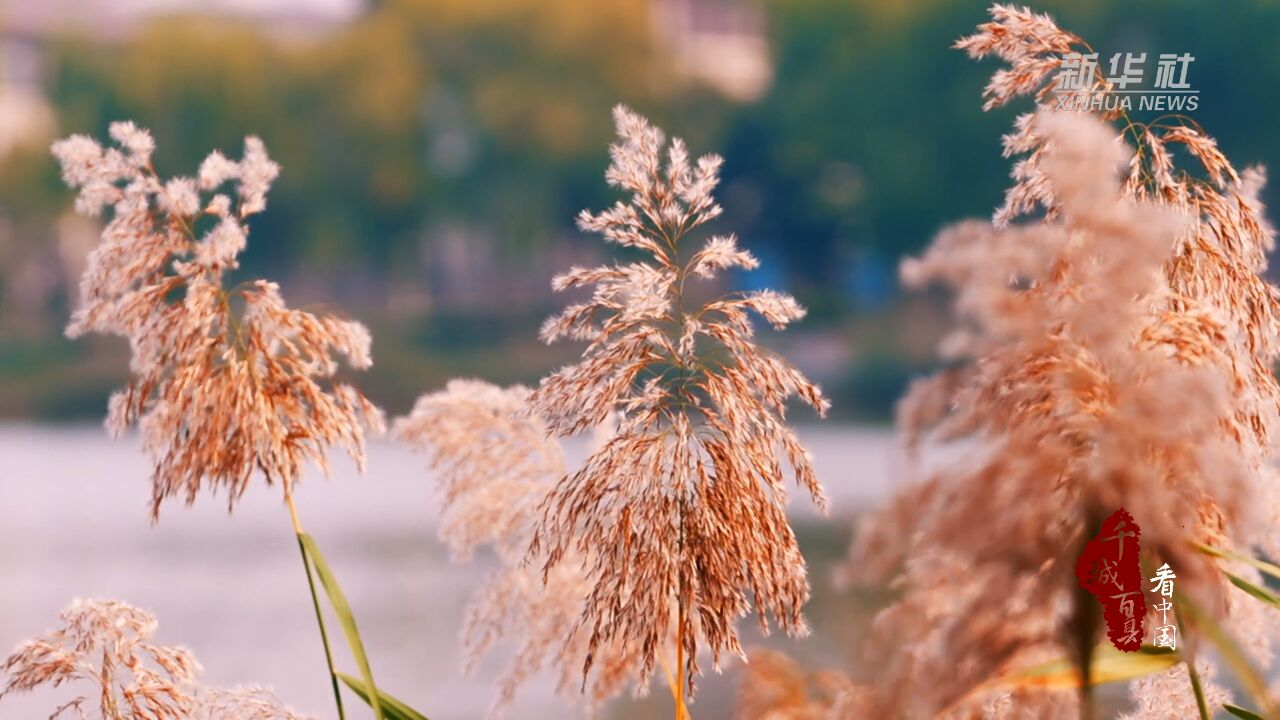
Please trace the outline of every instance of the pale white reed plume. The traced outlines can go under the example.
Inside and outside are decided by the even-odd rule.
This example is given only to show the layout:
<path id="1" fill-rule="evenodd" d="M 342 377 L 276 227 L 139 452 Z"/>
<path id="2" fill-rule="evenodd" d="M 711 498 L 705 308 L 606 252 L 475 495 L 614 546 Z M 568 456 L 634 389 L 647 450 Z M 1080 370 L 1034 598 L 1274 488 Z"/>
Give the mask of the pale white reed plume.
<path id="1" fill-rule="evenodd" d="M 502 388 L 479 380 L 451 380 L 444 390 L 420 396 L 410 414 L 395 421 L 394 436 L 426 454 L 438 488 L 441 506 L 439 534 L 457 561 L 469 560 L 476 548 L 488 546 L 501 564 L 471 600 L 462 634 L 468 671 L 496 642 L 513 641 L 517 647 L 489 715 L 502 716 L 522 683 L 545 668 L 557 670 L 557 691 L 569 699 L 580 696 L 580 669 L 589 652 L 586 634 L 573 632 L 589 588 L 584 577 L 582 556 L 568 557 L 543 580 L 541 569 L 525 561 L 539 505 L 566 471 L 565 455 L 558 440 L 548 435 L 545 422 L 526 405 L 530 390 L 521 386 Z M 620 693 L 636 675 L 639 657 L 620 643 L 596 650 L 596 662 L 601 669 L 592 679 L 589 696 L 591 710 Z"/>
<path id="2" fill-rule="evenodd" d="M 202 669 L 192 654 L 184 648 L 160 645 L 151 640 L 159 624 L 152 614 L 118 600 L 76 600 L 61 614 L 62 628 L 24 642 L 0 666 L 7 678 L 0 694 L 0 706 L 7 695 L 31 691 L 44 686 L 56 688 L 92 688 L 91 694 L 80 695 L 57 707 L 49 718 L 70 717 L 110 720 L 308 720 L 280 703 L 270 692 L 257 688 L 218 689 L 204 686 L 198 681 Z"/>
<path id="3" fill-rule="evenodd" d="M 979 442 L 968 463 L 937 472 L 903 493 L 891 507 L 860 527 L 848 576 L 871 582 L 891 581 L 902 596 L 878 618 L 871 653 L 879 653 L 876 717 L 972 717 L 994 704 L 1033 717 L 1088 716 L 1091 712 L 1087 684 L 1078 695 L 1020 690 L 1012 699 L 999 692 L 1000 678 L 1033 662 L 1067 655 L 1086 677 L 1099 636 L 1093 598 L 1078 590 L 1072 570 L 1084 542 L 1113 510 L 1124 506 L 1139 522 L 1145 554 L 1176 568 L 1186 637 L 1179 643 L 1187 662 L 1158 677 L 1131 683 L 1139 718 L 1191 717 L 1200 712 L 1191 681 L 1199 681 L 1210 713 L 1230 697 L 1212 679 L 1197 629 L 1209 621 L 1242 637 L 1252 662 L 1267 668 L 1277 627 L 1190 541 L 1248 552 L 1260 548 L 1276 556 L 1277 488 L 1271 461 L 1278 401 L 1275 376 L 1278 294 L 1262 275 L 1275 235 L 1261 213 L 1261 170 L 1237 174 L 1209 137 L 1184 118 L 1141 124 L 1119 116 L 1135 153 L 1102 118 L 1051 111 L 1054 75 L 1067 51 L 1090 51 L 1083 41 L 1029 10 L 996 5 L 991 22 L 957 44 L 977 58 L 994 53 L 1012 66 L 995 74 L 986 92 L 990 108 L 1023 94 L 1035 94 L 1041 107 L 1020 117 L 1004 144 L 1007 155 L 1024 155 L 994 226 L 970 222 L 945 231 L 923 257 L 902 265 L 907 285 L 941 282 L 952 287 L 963 328 L 944 341 L 943 354 L 954 368 L 912 387 L 898 412 L 908 445 L 967 436 Z M 1169 145 L 1182 146 L 1192 167 L 1176 170 Z M 1010 224 L 1020 215 L 1032 215 L 1027 225 Z M 1094 91 L 1111 92 L 1100 77 Z"/>
<path id="4" fill-rule="evenodd" d="M 249 216 L 264 210 L 266 194 L 280 170 L 257 137 L 246 138 L 243 159 L 234 162 L 215 150 L 192 177 L 159 178 L 152 167 L 153 138 L 145 131 L 127 122 L 112 124 L 110 134 L 119 146 L 106 148 L 86 136 L 74 135 L 52 145 L 67 184 L 80 189 L 75 208 L 90 217 L 111 210 L 99 244 L 90 254 L 81 283 L 80 302 L 66 331 L 71 338 L 92 332 L 123 335 L 131 341 L 133 381 L 111 398 L 107 426 L 117 434 L 136 422 L 141 428 L 144 447 L 154 460 L 152 514 L 157 517 L 162 501 L 177 494 L 192 503 L 202 489 L 226 492 L 229 508 L 242 495 L 255 471 L 290 493 L 307 457 L 324 467 L 327 448 L 339 443 L 363 466 L 365 429 L 381 430 L 382 414 L 351 385 L 335 380 L 340 355 L 356 370 L 370 366 L 370 333 L 357 322 L 287 308 L 276 284 L 260 279 L 225 288 L 224 278 L 246 246 Z"/>
<path id="5" fill-rule="evenodd" d="M 589 677 L 601 649 L 618 646 L 641 657 L 638 684 L 644 687 L 664 647 L 676 642 L 676 708 L 680 708 L 686 678 L 691 688 L 698 673 L 699 649 L 706 649 L 717 668 L 724 653 L 742 654 L 736 623 L 754 609 L 765 632 L 770 614 L 788 634 L 807 632 L 801 609 L 809 595 L 806 566 L 784 512 L 787 466 L 820 507 L 826 504 L 808 455 L 784 420 L 788 399 L 796 395 L 823 415 L 829 406 L 819 389 L 780 356 L 755 344 L 752 313 L 779 330 L 803 317 L 804 311 L 790 296 L 769 290 L 727 295 L 702 304 L 692 302 L 692 284 L 731 268 L 754 269 L 759 262 L 730 236 L 716 235 L 696 245 L 690 233 L 722 212 L 712 196 L 722 159 L 707 155 L 692 163 L 682 140 L 666 143 L 662 132 L 623 106 L 614 110 L 619 142 L 613 145 L 606 180 L 632 197 L 598 214 L 583 211 L 578 224 L 642 259 L 594 268 L 574 268 L 553 280 L 555 290 L 590 288 L 590 294 L 549 319 L 541 330 L 546 343 L 565 338 L 586 342 L 581 360 L 544 378 L 529 400 L 553 433 L 567 437 L 622 413 L 616 433 L 577 470 L 558 481 L 543 503 L 531 548 L 548 578 L 571 557 L 586 557 L 587 600 L 574 632 L 586 635 L 588 651 L 582 674 Z"/>

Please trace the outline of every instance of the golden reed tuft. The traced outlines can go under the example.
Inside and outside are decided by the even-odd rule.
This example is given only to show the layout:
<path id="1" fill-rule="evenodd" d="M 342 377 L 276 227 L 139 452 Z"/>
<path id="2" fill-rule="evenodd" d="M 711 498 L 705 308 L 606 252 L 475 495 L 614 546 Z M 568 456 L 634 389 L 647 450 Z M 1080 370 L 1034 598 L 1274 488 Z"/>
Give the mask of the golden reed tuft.
<path id="1" fill-rule="evenodd" d="M 905 491 L 892 506 L 860 527 L 845 579 L 893 584 L 902 596 L 877 618 L 870 651 L 878 659 L 868 711 L 877 717 L 1082 717 L 1081 697 L 1073 693 L 992 691 L 989 682 L 1015 667 L 1064 655 L 1084 662 L 1098 638 L 1071 572 L 1088 530 L 1120 505 L 1130 510 L 1143 529 L 1143 548 L 1177 568 L 1180 593 L 1241 635 L 1252 660 L 1266 668 L 1277 626 L 1188 541 L 1277 554 L 1278 493 L 1271 446 L 1280 398 L 1274 375 L 1280 294 L 1262 276 L 1275 239 L 1258 199 L 1262 170 L 1237 173 L 1205 133 L 1185 118 L 1138 124 L 1119 111 L 1102 117 L 1050 110 L 1054 77 L 1066 52 L 1090 52 L 1082 40 L 1029 10 L 996 5 L 992 21 L 956 45 L 978 58 L 994 53 L 1011 66 L 996 73 L 986 91 L 988 109 L 1030 94 L 1039 102 L 1005 139 L 1006 155 L 1023 155 L 1013 168 L 1013 185 L 991 224 L 968 222 L 944 231 L 924 256 L 902 264 L 907 285 L 941 282 L 953 287 L 962 328 L 944 341 L 941 354 L 955 367 L 912 388 L 898 410 L 908 445 L 972 437 L 981 449 Z M 1198 714 L 1185 664 L 1132 684 L 1138 718 L 1190 717 Z M 1231 695 L 1211 682 L 1213 669 L 1202 655 L 1196 662 L 1209 701 L 1219 708 Z M 1184 148 L 1191 166 L 1176 168 L 1169 146 Z M 1112 91 L 1100 76 L 1095 91 Z M 1121 138 L 1106 120 L 1122 123 Z"/>
<path id="2" fill-rule="evenodd" d="M 204 487 L 227 492 L 229 508 L 242 495 L 255 471 L 289 491 L 298 478 L 303 459 L 310 458 L 325 468 L 325 454 L 330 445 L 342 444 L 363 467 L 365 430 L 382 431 L 382 414 L 353 387 L 335 379 L 340 354 L 353 369 L 370 367 L 370 333 L 359 323 L 291 309 L 285 306 L 277 285 L 262 279 L 224 288 L 224 273 L 238 267 L 237 257 L 247 244 L 248 217 L 265 209 L 266 194 L 279 171 L 258 138 L 247 138 L 243 160 L 233 161 L 215 151 L 201 164 L 197 177 L 159 178 L 151 165 L 152 136 L 130 123 L 115 123 L 109 132 L 120 147 L 104 148 L 88 137 L 75 135 L 52 145 L 67 184 L 79 190 L 76 208 L 94 217 L 109 207 L 113 210 L 81 280 L 80 302 L 66 331 L 72 338 L 92 331 L 127 336 L 132 347 L 132 382 L 111 398 L 107 426 L 116 434 L 137 422 L 145 448 L 154 459 L 153 518 L 166 498 L 181 494 L 190 504 Z"/>
<path id="3" fill-rule="evenodd" d="M 0 700 L 11 693 L 26 692 L 41 687 L 88 686 L 94 690 L 93 697 L 81 695 L 56 708 L 50 719 L 72 714 L 82 719 L 91 717 L 85 706 L 97 704 L 97 719 L 106 720 L 309 720 L 279 703 L 269 692 L 254 687 L 225 690 L 202 686 L 197 679 L 202 670 L 193 655 L 183 648 L 158 645 L 151 640 L 159 624 L 150 613 L 119 601 L 75 600 L 61 615 L 63 628 L 25 642 L 0 666 L 8 677 L 0 696 Z"/>
<path id="4" fill-rule="evenodd" d="M 809 673 L 798 663 L 780 651 L 758 648 L 749 652 L 749 661 L 744 667 L 740 690 L 736 696 L 733 717 L 738 720 L 828 720 L 832 718 L 857 717 L 854 701 L 860 693 L 845 674 L 836 671 Z"/>
<path id="5" fill-rule="evenodd" d="M 759 262 L 730 236 L 714 236 L 692 248 L 690 233 L 722 212 L 712 197 L 722 160 L 711 155 L 692 162 L 681 140 L 666 142 L 662 132 L 624 107 L 615 110 L 618 138 L 605 179 L 632 197 L 598 214 L 582 212 L 579 226 L 644 257 L 641 261 L 571 270 L 553 280 L 555 290 L 590 289 L 590 295 L 547 320 L 541 334 L 546 342 L 567 338 L 587 343 L 581 360 L 546 377 L 528 400 L 553 433 L 567 436 L 598 425 L 620 412 L 617 432 L 578 469 L 557 482 L 542 504 L 531 547 L 547 578 L 571 558 L 585 558 L 586 600 L 574 633 L 587 637 L 586 679 L 604 648 L 620 647 L 641 657 L 638 681 L 643 688 L 664 648 L 674 641 L 680 688 L 697 677 L 699 649 L 706 649 L 717 667 L 723 653 L 742 654 L 736 622 L 754 609 L 765 631 L 771 614 L 788 633 L 803 634 L 807 629 L 800 610 L 810 595 L 805 563 L 784 513 L 786 466 L 820 506 L 826 504 L 808 455 L 784 420 L 787 400 L 796 395 L 823 415 L 829 406 L 819 389 L 782 358 L 754 343 L 752 313 L 779 329 L 803 317 L 805 311 L 789 296 L 768 290 L 723 296 L 702 304 L 692 302 L 692 282 L 731 268 L 753 269 Z"/>

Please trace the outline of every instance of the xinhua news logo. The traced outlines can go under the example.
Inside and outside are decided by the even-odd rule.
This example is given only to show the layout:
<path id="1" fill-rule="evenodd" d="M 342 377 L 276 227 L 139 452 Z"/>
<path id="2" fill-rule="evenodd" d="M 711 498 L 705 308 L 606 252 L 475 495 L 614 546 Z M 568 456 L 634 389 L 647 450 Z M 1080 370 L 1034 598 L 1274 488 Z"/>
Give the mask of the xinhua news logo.
<path id="1" fill-rule="evenodd" d="M 1100 64 L 1098 53 L 1071 53 L 1064 55 L 1054 91 L 1058 102 L 1056 109 L 1098 111 L 1136 110 L 1177 113 L 1195 111 L 1199 105 L 1199 90 L 1193 88 L 1188 79 L 1189 70 L 1196 57 L 1188 53 L 1160 53 L 1153 64 L 1148 64 L 1148 53 L 1129 53 L 1113 53 L 1108 60 Z M 1146 82 L 1148 75 L 1153 76 L 1150 86 Z M 1146 72 L 1154 64 L 1154 73 Z"/>

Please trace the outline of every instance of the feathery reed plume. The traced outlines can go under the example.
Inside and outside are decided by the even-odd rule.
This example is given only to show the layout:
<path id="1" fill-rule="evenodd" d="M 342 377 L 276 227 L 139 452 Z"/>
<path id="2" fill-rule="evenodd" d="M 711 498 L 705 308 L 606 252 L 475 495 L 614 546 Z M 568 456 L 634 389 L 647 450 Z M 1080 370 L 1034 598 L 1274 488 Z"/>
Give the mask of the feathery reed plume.
<path id="1" fill-rule="evenodd" d="M 1120 715 L 1120 720 L 1163 720 L 1167 718 L 1195 718 L 1199 716 L 1197 701 L 1192 693 L 1188 691 L 1191 686 L 1187 664 L 1178 664 L 1168 671 L 1133 680 L 1131 691 L 1135 704 L 1134 711 Z M 1213 682 L 1217 667 L 1212 663 L 1201 660 L 1196 663 L 1207 706 L 1216 710 L 1231 701 L 1231 693 Z"/>
<path id="2" fill-rule="evenodd" d="M 287 706 L 282 705 L 271 691 L 256 686 L 233 688 L 229 690 L 217 689 L 205 690 L 194 720 L 308 720 L 308 716 L 300 715 Z"/>
<path id="3" fill-rule="evenodd" d="M 776 650 L 754 649 L 750 652 L 736 698 L 733 717 L 742 720 L 833 720 L 840 718 L 862 717 L 856 705 L 861 693 L 844 674 L 832 671 L 809 673 L 785 653 Z"/>
<path id="4" fill-rule="evenodd" d="M 266 194 L 279 172 L 259 138 L 247 137 L 243 159 L 234 162 L 215 150 L 202 162 L 196 177 L 158 178 L 150 160 L 155 144 L 149 133 L 126 121 L 109 127 L 118 148 L 105 148 L 86 136 L 74 135 L 52 145 L 67 185 L 79 189 L 76 210 L 95 217 L 110 205 L 112 214 L 81 278 L 81 303 L 66 331 L 72 338 L 88 332 L 120 334 L 130 339 L 132 382 L 112 397 L 106 424 L 116 435 L 136 421 L 154 465 L 151 514 L 156 520 L 163 500 L 179 494 L 192 504 L 203 487 L 226 491 L 230 511 L 257 470 L 269 484 L 279 481 L 299 543 L 340 718 L 344 717 L 341 694 L 312 570 L 314 560 L 292 496 L 304 460 L 309 458 L 327 471 L 327 450 L 342 444 L 363 472 L 366 431 L 383 432 L 383 414 L 352 386 L 335 379 L 340 355 L 353 369 L 369 368 L 371 337 L 360 323 L 287 308 L 276 284 L 263 279 L 224 288 L 224 273 L 238 267 L 238 254 L 247 246 L 248 218 L 266 208 Z M 379 695 L 369 697 L 379 717 Z M 235 181 L 234 196 L 226 186 Z"/>
<path id="5" fill-rule="evenodd" d="M 914 387 L 898 410 L 910 446 L 931 432 L 938 441 L 972 435 L 983 444 L 966 465 L 929 477 L 860 529 L 847 575 L 881 583 L 891 577 L 903 596 L 877 619 L 878 647 L 900 646 L 882 666 L 879 716 L 966 716 L 994 698 L 986 682 L 1021 664 L 1068 654 L 1086 676 L 1098 631 L 1071 571 L 1083 542 L 1112 510 L 1124 506 L 1142 526 L 1144 551 L 1178 568 L 1179 587 L 1213 618 L 1252 622 L 1254 661 L 1266 663 L 1275 631 L 1240 607 L 1246 598 L 1189 542 L 1275 552 L 1276 484 L 1269 464 L 1279 396 L 1271 368 L 1276 358 L 1278 294 L 1261 276 L 1274 236 L 1257 199 L 1261 171 L 1237 175 L 1210 138 L 1184 120 L 1141 125 L 1123 117 L 1051 112 L 1051 77 L 1067 51 L 1089 51 L 1083 41 L 1029 10 L 995 5 L 992 22 L 956 45 L 977 58 L 994 53 L 1012 66 L 996 73 L 986 91 L 988 109 L 1030 93 L 1042 107 L 1019 118 L 1005 145 L 1006 155 L 1027 154 L 1013 167 L 1014 184 L 992 226 L 969 222 L 943 232 L 923 258 L 904 262 L 902 276 L 909 286 L 940 280 L 956 289 L 956 310 L 967 326 L 943 342 L 943 355 L 960 366 Z M 1196 704 L 1185 663 L 1160 678 L 1132 684 L 1141 717 L 1185 717 Z M 1050 704 L 1087 717 L 1091 711 L 1087 685 L 1076 699 L 1038 692 L 999 701 L 1040 718 Z M 1203 172 L 1174 171 L 1169 144 L 1182 144 Z M 1135 154 L 1104 121 L 1118 117 L 1138 148 Z M 1044 215 L 1028 225 L 1012 226 L 1009 221 L 1040 209 Z M 1183 682 L 1168 697 L 1155 697 L 1152 688 L 1170 689 L 1178 676 Z M 1227 695 L 1211 689 L 1207 699 L 1220 705 Z M 1179 644 L 1194 652 L 1195 633 Z M 1093 91 L 1112 91 L 1100 77 Z"/>
<path id="6" fill-rule="evenodd" d="M 442 509 L 439 535 L 457 559 L 467 560 L 477 546 L 489 545 L 506 565 L 518 565 L 526 552 L 533 510 L 550 484 L 565 473 L 565 458 L 559 443 L 548 437 L 543 421 L 536 414 L 524 412 L 529 390 L 521 385 L 503 388 L 478 380 L 454 379 L 441 391 L 420 396 L 409 414 L 393 422 L 393 436 L 425 454 L 437 480 Z"/>
<path id="7" fill-rule="evenodd" d="M 159 625 L 152 614 L 118 601 L 76 600 L 61 615 L 63 628 L 25 642 L 1 666 L 8 678 L 0 697 L 41 687 L 85 684 L 96 687 L 98 718 L 109 720 L 306 720 L 280 704 L 269 692 L 259 689 L 222 690 L 203 687 L 196 679 L 202 670 L 190 652 L 182 648 L 159 645 L 150 640 Z M 79 696 L 57 708 L 51 718 L 74 712 L 78 718 L 89 718 L 85 706 L 94 704 L 89 695 Z"/>
<path id="8" fill-rule="evenodd" d="M 805 564 L 785 515 L 784 462 L 820 507 L 826 504 L 807 453 L 784 422 L 786 400 L 797 395 L 823 415 L 829 407 L 818 388 L 782 358 L 754 344 L 752 312 L 779 330 L 805 315 L 791 296 L 768 290 L 725 296 L 694 308 L 686 291 L 687 280 L 712 277 L 726 268 L 754 269 L 759 263 L 730 236 L 712 236 L 700 247 L 691 249 L 689 233 L 722 212 L 712 197 L 722 160 L 708 155 L 692 164 L 682 140 L 665 143 L 663 133 L 624 107 L 614 111 L 620 141 L 613 146 L 606 181 L 633 196 L 598 214 L 581 213 L 579 227 L 648 256 L 648 260 L 591 268 L 574 268 L 553 280 L 555 290 L 593 287 L 591 296 L 547 320 L 541 331 L 545 342 L 566 338 L 588 343 L 580 361 L 545 378 L 529 400 L 553 433 L 571 436 L 622 411 L 617 433 L 572 474 L 560 480 L 543 503 L 530 552 L 542 558 L 547 578 L 574 553 L 585 557 L 588 596 L 574 632 L 587 634 L 588 652 L 582 675 L 589 678 L 598 651 L 618 644 L 641 657 L 639 684 L 646 684 L 662 647 L 674 640 L 677 654 L 677 706 L 699 672 L 698 649 L 707 648 L 717 668 L 723 653 L 742 654 L 735 623 L 755 606 L 763 631 L 769 614 L 790 634 L 806 632 L 801 610 L 810 593 Z"/>
<path id="9" fill-rule="evenodd" d="M 196 703 L 191 688 L 200 669 L 194 657 L 186 650 L 158 645 L 150 641 L 157 625 L 153 615 L 116 601 L 76 601 L 60 615 L 65 627 L 50 634 L 27 641 L 5 661 L 4 670 L 9 677 L 3 695 L 30 690 L 47 683 L 57 687 L 66 683 L 85 682 L 98 685 L 100 714 L 102 718 L 149 717 L 184 720 L 193 713 Z M 55 715 L 74 708 L 83 715 L 81 707 L 89 698 L 82 696 L 61 707 Z"/>
<path id="10" fill-rule="evenodd" d="M 355 369 L 370 366 L 370 335 L 360 323 L 286 308 L 277 285 L 261 279 L 225 289 L 224 274 L 238 266 L 237 256 L 245 248 L 249 217 L 265 209 L 265 196 L 279 171 L 258 138 L 246 138 L 244 158 L 237 163 L 214 151 L 201 165 L 196 177 L 159 178 L 150 163 L 154 142 L 146 131 L 128 122 L 112 124 L 110 134 L 120 147 L 105 149 L 87 136 L 74 135 L 52 145 L 67 184 L 79 190 L 76 209 L 93 217 L 112 207 L 112 215 L 81 279 L 81 301 L 66 331 L 72 338 L 92 331 L 126 336 L 131 343 L 133 381 L 111 399 L 107 425 L 116 434 L 135 422 L 141 427 L 144 447 L 154 459 L 153 518 L 165 499 L 179 494 L 192 503 L 203 487 L 227 491 L 229 508 L 242 495 L 255 469 L 288 491 L 298 478 L 302 461 L 309 457 L 324 467 L 327 447 L 341 443 L 362 465 L 365 428 L 381 429 L 381 413 L 351 386 L 334 380 L 340 354 Z"/>
<path id="11" fill-rule="evenodd" d="M 1236 389 L 1229 431 L 1257 471 L 1259 498 L 1266 498 L 1270 521 L 1280 521 L 1280 491 L 1267 464 L 1280 400 L 1280 387 L 1271 369 L 1280 350 L 1280 292 L 1264 278 L 1268 254 L 1275 246 L 1275 234 L 1259 198 L 1267 175 L 1260 166 L 1238 172 L 1203 129 L 1186 116 L 1165 117 L 1148 124 L 1135 121 L 1119 106 L 1101 117 L 1122 121 L 1126 138 L 1134 144 L 1123 189 L 1129 197 L 1152 200 L 1184 212 L 1190 219 L 1163 265 L 1170 289 L 1164 308 L 1148 324 L 1145 340 L 1165 344 L 1186 364 L 1214 364 L 1229 369 Z M 1049 17 L 997 4 L 992 10 L 994 22 L 981 26 L 978 32 L 956 44 L 977 59 L 993 53 L 1012 66 L 996 73 L 986 91 L 989 107 L 1002 105 L 1020 94 L 1034 94 L 1042 108 L 1049 103 L 1054 85 L 1050 73 L 1061 66 L 1062 52 L 1090 52 L 1089 46 L 1077 37 L 1058 29 Z M 1042 166 L 1048 139 L 1037 121 L 1040 114 L 1028 112 L 1016 119 L 1014 132 L 1004 138 L 1005 156 L 1021 155 L 1013 170 L 1014 185 L 1007 191 L 1005 204 L 995 215 L 997 226 L 1041 208 L 1052 218 L 1060 204 Z M 1262 545 L 1272 556 L 1280 556 L 1280 538 L 1274 533 L 1256 533 L 1246 539 Z M 1176 163 L 1172 150 L 1180 147 L 1191 161 L 1182 168 Z M 1185 344 L 1172 343 L 1171 327 L 1192 338 Z M 1112 90 L 1100 76 L 1093 92 L 1105 94 Z"/>
<path id="12" fill-rule="evenodd" d="M 557 691 L 568 697 L 579 696 L 579 670 L 588 653 L 584 635 L 571 632 L 583 608 L 588 587 L 583 577 L 583 560 L 578 556 L 567 558 L 543 581 L 540 569 L 524 562 L 539 504 L 566 470 L 564 453 L 557 440 L 548 436 L 544 421 L 526 405 L 530 390 L 521 386 L 502 388 L 477 380 L 451 380 L 444 390 L 420 396 L 411 413 L 393 423 L 396 437 L 426 454 L 438 484 L 442 510 L 439 534 L 457 561 L 467 560 L 478 546 L 491 546 L 501 565 L 471 600 L 462 636 L 467 653 L 467 671 L 498 640 L 516 638 L 519 647 L 501 683 L 490 716 L 501 716 L 524 681 L 546 667 L 558 667 Z M 596 660 L 603 669 L 593 679 L 590 696 L 593 709 L 618 694 L 635 674 L 638 657 L 620 644 L 596 650 Z"/>

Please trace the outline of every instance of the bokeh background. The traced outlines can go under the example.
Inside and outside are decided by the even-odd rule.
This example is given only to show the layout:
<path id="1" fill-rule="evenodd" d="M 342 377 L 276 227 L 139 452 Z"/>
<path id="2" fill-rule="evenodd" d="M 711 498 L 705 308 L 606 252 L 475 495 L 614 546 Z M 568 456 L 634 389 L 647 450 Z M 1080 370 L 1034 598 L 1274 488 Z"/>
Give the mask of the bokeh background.
<path id="1" fill-rule="evenodd" d="M 811 309 L 811 318 L 784 339 L 792 356 L 833 394 L 838 417 L 883 420 L 908 378 L 928 367 L 940 321 L 931 304 L 898 293 L 895 266 L 949 220 L 987 215 L 1000 201 L 1008 170 L 999 145 L 1016 109 L 982 113 L 979 93 L 996 63 L 972 63 L 949 45 L 985 18 L 983 2 L 835 0 L 92 0 L 7 0 L 0 17 L 0 417 L 80 420 L 100 416 L 108 392 L 125 378 L 124 344 L 110 339 L 70 342 L 60 336 L 84 254 L 96 237 L 93 224 L 76 218 L 46 147 L 52 138 L 76 131 L 102 136 L 111 120 L 132 119 L 155 132 L 161 174 L 188 174 L 212 147 L 238 155 L 243 135 L 257 133 L 285 168 L 266 213 L 255 218 L 241 275 L 278 279 L 293 304 L 324 302 L 372 326 L 377 368 L 362 384 L 391 411 L 404 411 L 418 391 L 463 372 L 501 381 L 533 381 L 574 349 L 539 347 L 534 330 L 554 304 L 548 280 L 555 272 L 608 251 L 573 228 L 576 212 L 613 201 L 603 181 L 612 105 L 623 101 L 689 141 L 694 150 L 725 155 L 722 231 L 734 231 L 765 265 L 736 283 L 787 288 Z M 1280 154 L 1280 102 L 1271 91 L 1280 79 L 1280 4 L 1266 0 L 1230 2 L 1053 0 L 1038 4 L 1102 51 L 1189 52 L 1196 56 L 1188 79 L 1202 94 L 1196 117 L 1240 164 L 1274 162 Z"/>
<path id="2" fill-rule="evenodd" d="M 933 346 L 949 322 L 944 297 L 899 292 L 895 267 L 949 221 L 988 214 L 1000 203 L 1009 165 L 999 143 L 1018 109 L 982 113 L 980 91 L 996 65 L 969 61 L 949 46 L 986 17 L 984 2 L 847 0 L 9 0 L 0 4 L 0 420 L 0 647 L 45 628 L 70 595 L 111 592 L 170 611 L 171 641 L 191 635 L 215 678 L 271 683 L 307 711 L 326 713 L 322 666 L 315 665 L 304 588 L 288 559 L 292 544 L 272 492 L 250 495 L 246 519 L 225 520 L 215 502 L 189 516 L 176 507 L 154 532 L 145 526 L 146 466 L 128 441 L 108 446 L 95 428 L 109 392 L 127 378 L 127 348 L 120 338 L 64 339 L 62 332 L 97 225 L 75 215 L 47 148 L 52 139 L 75 131 L 103 137 L 110 121 L 132 119 L 155 133 L 160 174 L 188 174 L 211 148 L 238 155 L 244 134 L 258 134 L 285 169 L 252 231 L 239 276 L 275 278 L 292 305 L 320 304 L 366 322 L 373 331 L 375 367 L 358 381 L 392 415 L 406 411 L 417 395 L 459 375 L 530 383 L 573 355 L 573 345 L 541 346 L 537 325 L 556 305 L 548 279 L 571 264 L 602 260 L 611 250 L 573 228 L 575 214 L 615 199 L 603 182 L 612 105 L 623 101 L 689 142 L 693 151 L 725 155 L 720 231 L 732 231 L 764 262 L 761 270 L 729 279 L 735 286 L 788 289 L 812 310 L 808 320 L 770 339 L 829 390 L 835 418 L 816 436 L 825 482 L 839 501 L 832 522 L 800 517 L 821 598 L 832 617 L 849 617 L 847 599 L 826 598 L 824 568 L 846 541 L 845 516 L 881 501 L 897 478 L 886 421 L 907 381 L 934 368 Z M 1280 4 L 1269 0 L 1210 3 L 1199 0 L 1047 0 L 1036 4 L 1104 52 L 1192 53 L 1189 80 L 1201 95 L 1194 114 L 1238 164 L 1280 165 Z M 359 577 L 371 556 L 402 583 L 379 590 L 376 572 L 363 579 L 375 644 L 392 656 L 414 623 L 430 625 L 431 646 L 448 654 L 467 584 L 430 545 L 430 487 L 409 456 L 377 445 L 370 480 L 340 479 L 310 496 L 339 570 Z M 458 685 L 451 655 L 430 666 L 410 652 L 393 674 L 404 696 L 472 717 L 485 701 L 440 705 Z M 278 649 L 246 657 L 243 637 L 219 631 L 264 602 L 236 569 L 279 561 L 288 594 L 276 615 L 260 608 L 250 635 Z M 853 653 L 857 627 L 817 639 L 815 655 L 838 663 Z M 699 716 L 724 717 L 729 690 L 714 681 Z M 259 516 L 264 535 L 232 529 Z M 443 592 L 451 599 L 436 609 L 419 601 Z M 374 509 L 346 527 L 361 502 Z"/>

